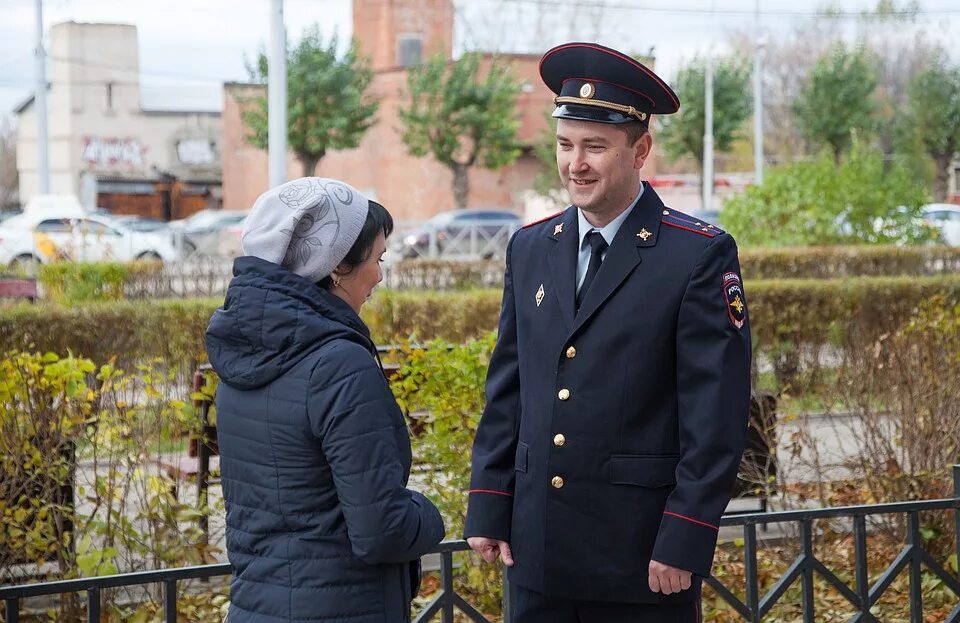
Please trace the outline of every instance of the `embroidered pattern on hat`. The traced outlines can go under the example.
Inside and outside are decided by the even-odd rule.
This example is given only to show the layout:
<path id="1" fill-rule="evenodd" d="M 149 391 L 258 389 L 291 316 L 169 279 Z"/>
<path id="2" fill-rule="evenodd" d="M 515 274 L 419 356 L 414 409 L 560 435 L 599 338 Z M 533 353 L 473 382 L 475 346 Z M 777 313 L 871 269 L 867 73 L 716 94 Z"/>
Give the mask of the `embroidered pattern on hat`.
<path id="1" fill-rule="evenodd" d="M 282 265 L 286 267 L 306 264 L 312 255 L 314 248 L 318 248 L 331 244 L 340 234 L 340 220 L 335 203 L 330 197 L 331 192 L 339 202 L 348 203 L 353 199 L 350 189 L 335 182 L 322 185 L 311 180 L 304 180 L 305 184 L 298 184 L 287 189 L 278 196 L 282 202 L 291 207 L 295 204 L 301 207 L 320 193 L 319 200 L 299 216 L 292 219 L 292 227 L 281 231 L 291 237 Z"/>

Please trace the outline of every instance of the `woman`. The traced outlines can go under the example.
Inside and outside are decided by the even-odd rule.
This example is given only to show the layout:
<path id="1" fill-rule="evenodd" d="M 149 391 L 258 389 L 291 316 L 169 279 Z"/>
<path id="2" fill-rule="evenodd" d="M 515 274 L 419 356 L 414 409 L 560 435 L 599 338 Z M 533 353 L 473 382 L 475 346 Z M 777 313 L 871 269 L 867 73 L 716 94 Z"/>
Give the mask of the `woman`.
<path id="1" fill-rule="evenodd" d="M 386 209 L 340 181 L 303 177 L 266 192 L 257 201 L 245 223 L 242 238 L 244 256 L 237 258 L 223 307 L 213 315 L 205 339 L 210 361 L 221 380 L 216 400 L 223 489 L 226 502 L 227 548 L 233 572 L 229 623 L 321 622 L 388 623 L 409 621 L 411 600 L 419 580 L 419 559 L 444 537 L 444 527 L 437 508 L 421 494 L 406 488 L 411 462 L 409 432 L 384 376 L 369 331 L 357 314 L 383 275 L 379 265 L 394 223 Z"/>

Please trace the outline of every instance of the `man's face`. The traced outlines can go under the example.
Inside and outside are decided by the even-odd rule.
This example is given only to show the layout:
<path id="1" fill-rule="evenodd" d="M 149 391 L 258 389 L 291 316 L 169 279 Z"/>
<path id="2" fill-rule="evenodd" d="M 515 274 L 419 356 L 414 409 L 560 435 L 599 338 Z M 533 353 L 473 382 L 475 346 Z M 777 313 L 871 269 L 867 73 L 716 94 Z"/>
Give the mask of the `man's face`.
<path id="1" fill-rule="evenodd" d="M 601 215 L 618 213 L 627 207 L 639 191 L 639 178 L 638 173 L 650 151 L 651 141 L 649 133 L 645 133 L 634 145 L 629 145 L 626 133 L 616 125 L 564 119 L 559 119 L 557 127 L 557 161 L 560 177 L 570 196 L 573 203 L 586 212 Z"/>

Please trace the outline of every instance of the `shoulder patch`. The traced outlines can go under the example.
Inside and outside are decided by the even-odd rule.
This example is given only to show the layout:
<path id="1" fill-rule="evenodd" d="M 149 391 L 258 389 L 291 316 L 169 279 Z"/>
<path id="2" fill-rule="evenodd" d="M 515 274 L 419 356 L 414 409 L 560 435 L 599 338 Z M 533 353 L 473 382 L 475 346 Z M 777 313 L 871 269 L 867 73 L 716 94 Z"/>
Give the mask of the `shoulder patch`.
<path id="1" fill-rule="evenodd" d="M 739 331 L 744 325 L 747 317 L 744 293 L 739 275 L 735 272 L 727 272 L 722 275 L 723 289 L 723 294 L 727 309 L 729 319 L 732 325 Z"/>
<path id="2" fill-rule="evenodd" d="M 671 209 L 664 209 L 662 212 L 661 222 L 667 225 L 695 233 L 709 238 L 713 238 L 725 232 L 715 225 L 678 211 Z"/>
<path id="3" fill-rule="evenodd" d="M 559 212 L 551 215 L 525 225 L 520 229 L 525 229 L 548 221 L 553 219 L 563 214 L 564 210 Z"/>

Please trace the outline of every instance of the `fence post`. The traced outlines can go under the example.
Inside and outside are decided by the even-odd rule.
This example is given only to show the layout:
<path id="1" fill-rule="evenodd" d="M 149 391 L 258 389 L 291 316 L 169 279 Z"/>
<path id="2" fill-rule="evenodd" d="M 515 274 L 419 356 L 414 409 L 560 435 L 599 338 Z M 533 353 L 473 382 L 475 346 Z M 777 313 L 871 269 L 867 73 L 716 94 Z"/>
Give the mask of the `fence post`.
<path id="1" fill-rule="evenodd" d="M 19 599 L 13 598 L 11 599 L 7 599 L 5 605 L 6 617 L 7 623 L 19 623 Z"/>
<path id="2" fill-rule="evenodd" d="M 101 596 L 99 588 L 92 588 L 87 590 L 87 623 L 99 623 L 101 619 Z"/>
<path id="3" fill-rule="evenodd" d="M 163 590 L 164 602 L 164 619 L 165 623 L 176 623 L 178 619 L 177 604 L 178 593 L 177 589 L 178 583 L 176 579 L 164 580 Z"/>
<path id="4" fill-rule="evenodd" d="M 455 593 L 453 582 L 453 567 L 452 550 L 445 550 L 441 552 L 441 587 L 443 592 L 442 623 L 454 623 L 454 615 Z"/>
<path id="5" fill-rule="evenodd" d="M 503 623 L 512 623 L 511 603 L 510 592 L 511 590 L 507 575 L 507 570 L 504 564 L 502 567 L 502 590 L 503 602 L 502 606 L 503 610 Z"/>
<path id="6" fill-rule="evenodd" d="M 955 523 L 955 553 L 957 556 L 958 574 L 960 574 L 960 508 L 954 509 Z M 952 468 L 953 474 L 953 497 L 960 500 L 960 464 L 954 464 Z"/>
<path id="7" fill-rule="evenodd" d="M 436 258 L 439 253 L 439 247 L 437 237 L 438 233 L 438 229 L 435 223 L 428 223 L 428 258 Z"/>

